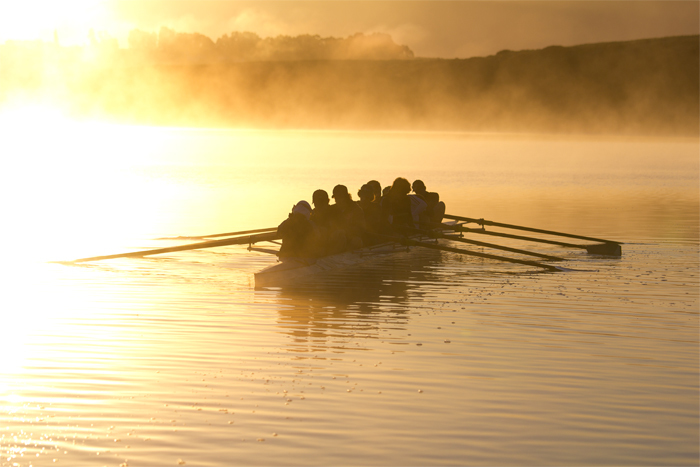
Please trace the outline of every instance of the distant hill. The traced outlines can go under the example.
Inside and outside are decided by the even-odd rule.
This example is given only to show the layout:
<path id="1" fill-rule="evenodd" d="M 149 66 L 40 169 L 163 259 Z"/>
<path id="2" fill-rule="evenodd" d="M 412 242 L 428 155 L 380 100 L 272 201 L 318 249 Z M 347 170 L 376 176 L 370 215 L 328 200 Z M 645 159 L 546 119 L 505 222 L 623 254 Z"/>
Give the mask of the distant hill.
<path id="1" fill-rule="evenodd" d="M 165 65 L 92 68 L 64 77 L 63 91 L 70 99 L 71 111 L 81 115 L 95 115 L 119 121 L 166 125 L 316 128 L 391 129 L 665 135 L 698 136 L 700 125 L 700 39 L 698 35 L 563 47 L 553 46 L 540 50 L 502 51 L 493 56 L 465 59 L 433 59 L 354 61 L 267 61 L 196 65 Z"/>

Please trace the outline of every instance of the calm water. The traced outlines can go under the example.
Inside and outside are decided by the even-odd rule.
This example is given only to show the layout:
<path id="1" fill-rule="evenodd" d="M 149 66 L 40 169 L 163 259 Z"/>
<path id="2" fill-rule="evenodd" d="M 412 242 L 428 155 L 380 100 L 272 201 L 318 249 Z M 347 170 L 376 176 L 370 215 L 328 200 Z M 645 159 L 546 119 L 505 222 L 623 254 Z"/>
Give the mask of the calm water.
<path id="1" fill-rule="evenodd" d="M 5 201 L 2 359 L 0 365 L 0 465 L 134 466 L 329 465 L 697 465 L 699 453 L 699 347 L 698 343 L 699 245 L 698 142 L 556 139 L 490 135 L 398 134 L 175 130 L 46 123 L 40 138 L 15 121 L 9 124 L 2 192 Z M 570 273 L 540 273 L 529 268 L 434 251 L 401 252 L 362 268 L 349 269 L 297 287 L 255 291 L 251 275 L 276 259 L 237 246 L 71 266 L 49 262 L 177 244 L 158 237 L 208 234 L 278 225 L 295 202 L 309 198 L 313 190 L 345 183 L 352 193 L 373 177 L 385 185 L 398 175 L 425 180 L 429 190 L 439 191 L 450 213 L 624 241 L 622 258 L 608 258 L 547 246 L 500 242 L 566 257 Z"/>

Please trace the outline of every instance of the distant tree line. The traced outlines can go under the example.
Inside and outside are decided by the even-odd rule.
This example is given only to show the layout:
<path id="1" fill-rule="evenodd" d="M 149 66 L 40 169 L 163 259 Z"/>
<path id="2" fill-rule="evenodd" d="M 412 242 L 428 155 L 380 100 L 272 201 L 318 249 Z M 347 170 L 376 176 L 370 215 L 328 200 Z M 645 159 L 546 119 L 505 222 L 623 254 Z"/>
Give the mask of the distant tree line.
<path id="1" fill-rule="evenodd" d="M 467 59 L 268 61 L 246 61 L 208 65 L 158 65 L 154 67 L 124 70 L 122 76 L 109 69 L 96 74 L 81 87 L 87 106 L 130 121 L 176 125 L 257 127 L 330 128 L 582 133 L 697 135 L 699 126 L 700 53 L 698 35 L 567 47 L 553 46 L 540 50 L 504 51 L 492 56 Z"/>
<path id="2" fill-rule="evenodd" d="M 200 34 L 180 34 L 163 27 L 159 33 L 132 32 L 129 49 L 121 49 L 109 36 L 93 35 L 89 46 L 69 48 L 47 43 L 6 44 L 0 47 L 0 103 L 21 99 L 55 102 L 72 115 L 139 124 L 215 127 L 375 129 L 680 135 L 697 137 L 700 132 L 700 41 L 697 35 L 517 51 L 502 51 L 493 56 L 464 59 L 340 59 L 360 56 L 384 58 L 382 44 L 397 47 L 386 35 L 357 35 L 344 39 L 303 36 L 262 39 L 252 33 L 233 33 L 213 41 Z"/>
<path id="3" fill-rule="evenodd" d="M 146 61 L 166 63 L 204 63 L 258 61 L 346 60 L 403 60 L 415 58 L 413 52 L 406 46 L 396 44 L 389 34 L 378 33 L 366 34 L 358 33 L 345 38 L 323 37 L 317 35 L 281 36 L 263 38 L 252 32 L 233 32 L 222 36 L 215 41 L 201 33 L 181 33 L 163 26 L 158 33 L 141 31 L 137 29 L 130 31 L 128 38 L 129 53 L 132 57 Z"/>

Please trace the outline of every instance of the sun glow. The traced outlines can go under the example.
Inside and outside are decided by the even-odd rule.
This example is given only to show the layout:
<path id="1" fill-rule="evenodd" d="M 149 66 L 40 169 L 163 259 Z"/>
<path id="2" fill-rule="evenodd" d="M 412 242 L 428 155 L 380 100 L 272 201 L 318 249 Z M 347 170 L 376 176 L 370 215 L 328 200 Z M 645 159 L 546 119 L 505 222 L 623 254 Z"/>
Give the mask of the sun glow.
<path id="1" fill-rule="evenodd" d="M 110 242 L 115 247 L 158 230 L 159 210 L 165 200 L 179 198 L 172 184 L 150 180 L 133 168 L 153 164 L 156 156 L 166 152 L 160 147 L 168 142 L 160 130 L 100 123 L 72 121 L 55 108 L 35 105 L 11 109 L 0 115 L 0 123 L 6 136 L 3 142 L 5 178 L 0 191 L 6 203 L 6 229 L 0 235 L 5 242 L 21 241 L 32 245 L 31 251 L 13 252 L 24 262 L 28 256 L 44 260 L 67 260 L 76 255 L 84 256 Z"/>
<path id="2" fill-rule="evenodd" d="M 77 121 L 68 117 L 58 108 L 41 104 L 29 104 L 10 108 L 0 114 L 0 124 L 6 130 L 9 137 L 4 143 L 9 149 L 8 153 L 15 162 L 24 163 L 28 160 L 44 165 L 66 167 L 76 164 L 84 164 L 105 166 L 114 163 L 149 163 L 143 155 L 151 154 L 160 143 L 157 138 L 153 138 L 153 133 L 144 128 L 124 126 L 95 121 Z"/>
<path id="3" fill-rule="evenodd" d="M 108 27 L 110 17 L 106 2 L 102 0 L 68 0 L 59 2 L 46 0 L 26 0 L 28 1 L 4 2 L 0 3 L 0 43 L 9 40 L 35 40 L 54 41 L 54 32 L 58 33 L 62 45 L 82 45 L 87 41 L 89 29 L 100 30 Z"/>

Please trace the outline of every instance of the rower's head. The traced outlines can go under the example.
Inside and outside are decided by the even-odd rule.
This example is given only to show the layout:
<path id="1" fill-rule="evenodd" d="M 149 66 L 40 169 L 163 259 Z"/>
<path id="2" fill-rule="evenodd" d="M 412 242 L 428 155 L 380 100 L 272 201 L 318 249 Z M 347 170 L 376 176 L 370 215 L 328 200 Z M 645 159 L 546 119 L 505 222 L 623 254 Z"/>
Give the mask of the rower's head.
<path id="1" fill-rule="evenodd" d="M 338 204 L 342 204 L 352 200 L 351 196 L 348 191 L 347 187 L 343 185 L 336 185 L 333 190 L 333 197 L 337 205 Z"/>
<path id="2" fill-rule="evenodd" d="M 421 194 L 426 192 L 426 187 L 423 181 L 421 180 L 415 180 L 412 186 L 413 192 L 417 194 Z"/>
<path id="3" fill-rule="evenodd" d="M 312 202 L 316 208 L 322 208 L 329 205 L 329 198 L 328 194 L 325 190 L 319 189 L 314 192 L 312 196 Z"/>
<path id="4" fill-rule="evenodd" d="M 311 211 L 311 207 L 307 201 L 303 200 L 302 200 L 295 205 L 292 210 L 292 213 L 303 215 L 307 220 L 310 218 Z"/>
<path id="5" fill-rule="evenodd" d="M 375 202 L 380 200 L 382 196 L 382 192 L 381 185 L 378 181 L 374 180 L 367 182 L 367 184 L 373 190 L 374 194 L 374 198 Z"/>
<path id="6" fill-rule="evenodd" d="M 375 194 L 373 188 L 368 184 L 366 184 L 362 186 L 358 192 L 358 196 L 361 202 L 371 202 L 375 199 Z"/>
<path id="7" fill-rule="evenodd" d="M 408 180 L 402 177 L 398 177 L 393 183 L 391 189 L 391 197 L 398 197 L 408 195 L 411 191 L 411 185 Z"/>

